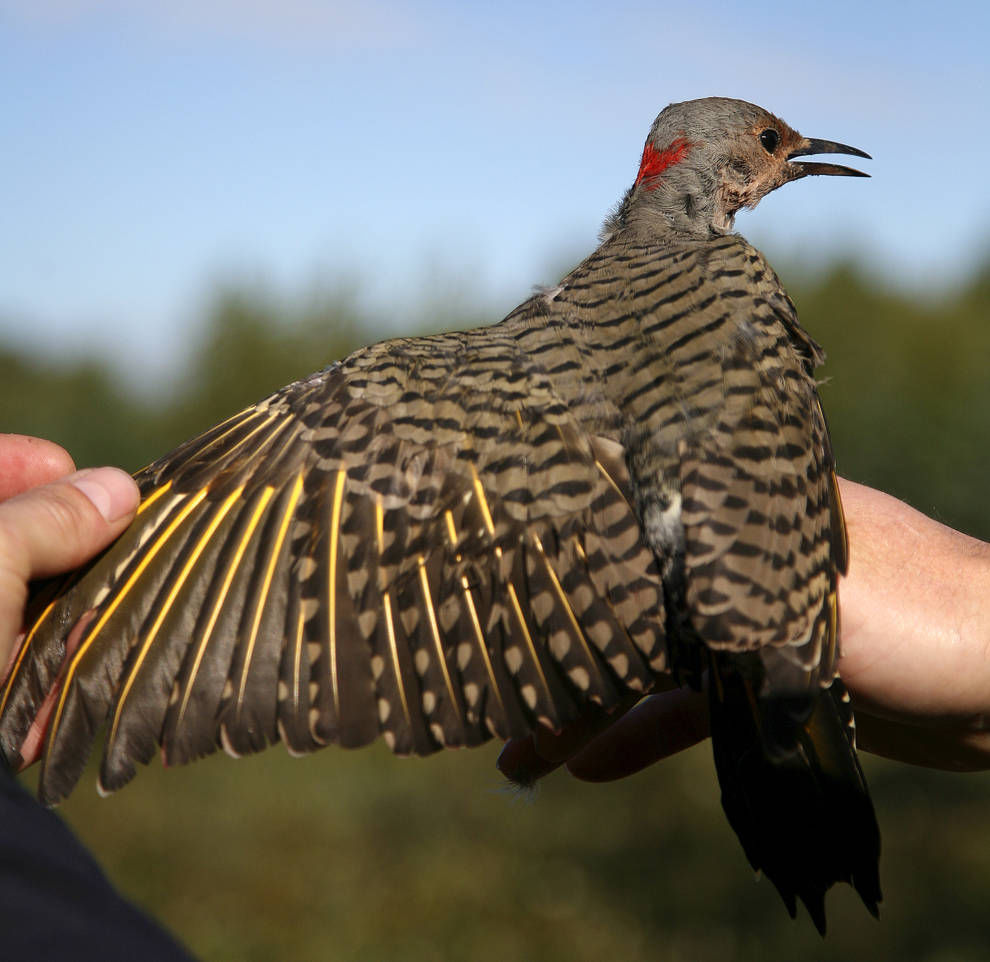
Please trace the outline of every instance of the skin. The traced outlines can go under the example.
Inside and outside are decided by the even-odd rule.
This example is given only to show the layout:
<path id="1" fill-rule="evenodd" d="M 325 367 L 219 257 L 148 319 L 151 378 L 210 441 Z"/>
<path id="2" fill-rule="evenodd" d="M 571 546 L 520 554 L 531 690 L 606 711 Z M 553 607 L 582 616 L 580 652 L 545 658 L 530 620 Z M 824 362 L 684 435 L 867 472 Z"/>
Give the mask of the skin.
<path id="1" fill-rule="evenodd" d="M 990 545 L 945 527 L 884 493 L 850 482 L 841 482 L 851 548 L 850 572 L 841 584 L 843 655 L 839 666 L 856 705 L 859 743 L 864 749 L 907 762 L 955 770 L 990 769 L 990 619 L 984 599 L 990 595 Z M 139 500 L 131 477 L 114 467 L 76 471 L 68 453 L 50 442 L 16 435 L 0 435 L 0 664 L 8 663 L 20 634 L 29 581 L 73 569 L 106 547 L 131 522 Z M 622 777 L 708 737 L 706 695 L 673 688 L 609 714 L 594 711 L 557 735 L 545 730 L 507 744 L 499 761 L 503 772 L 518 782 L 531 782 L 564 762 L 576 777 L 594 782 Z"/>
<path id="2" fill-rule="evenodd" d="M 22 626 L 29 581 L 74 569 L 111 543 L 132 520 L 140 497 L 131 476 L 116 468 L 98 468 L 75 472 L 72 459 L 62 448 L 50 442 L 18 435 L 0 435 L 0 666 L 8 664 Z"/>
<path id="3" fill-rule="evenodd" d="M 840 673 L 851 693 L 856 712 L 858 745 L 867 751 L 906 762 L 955 771 L 990 769 L 990 613 L 985 599 L 990 596 L 990 545 L 950 529 L 886 494 L 849 481 L 840 482 L 850 541 L 850 570 L 839 586 L 842 621 Z M 592 714 L 557 734 L 542 729 L 529 738 L 509 741 L 499 761 L 500 769 L 513 780 L 527 785 L 565 762 L 572 775 L 591 782 L 622 778 L 708 737 L 707 695 L 676 688 L 649 697 L 624 714 Z"/>

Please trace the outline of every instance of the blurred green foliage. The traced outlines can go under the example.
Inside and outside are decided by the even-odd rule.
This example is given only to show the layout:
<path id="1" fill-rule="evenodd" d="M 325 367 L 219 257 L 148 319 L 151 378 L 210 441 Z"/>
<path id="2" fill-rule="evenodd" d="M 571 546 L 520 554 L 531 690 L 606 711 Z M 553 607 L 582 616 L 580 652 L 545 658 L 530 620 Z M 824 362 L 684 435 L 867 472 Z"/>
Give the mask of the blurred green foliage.
<path id="1" fill-rule="evenodd" d="M 941 520 L 990 540 L 990 511 L 985 496 L 990 467 L 990 263 L 956 294 L 931 302 L 871 285 L 849 265 L 839 266 L 814 285 L 792 288 L 803 325 L 826 347 L 829 359 L 823 370 L 827 382 L 821 392 L 841 473 L 890 492 Z"/>
<path id="2" fill-rule="evenodd" d="M 990 806 L 990 777 L 938 773 L 865 759 L 884 833 L 882 922 L 873 922 L 845 887 L 829 897 L 830 936 L 822 943 L 805 916 L 791 923 L 768 882 L 756 884 L 722 813 L 706 745 L 620 783 L 594 787 L 555 773 L 531 798 L 507 793 L 493 766 L 496 748 L 446 753 L 423 761 L 397 761 L 378 745 L 358 753 L 330 749 L 301 762 L 276 749 L 243 763 L 217 756 L 177 773 L 154 766 L 109 801 L 95 797 L 92 772 L 62 810 L 117 883 L 206 959 L 505 960 L 765 960 L 769 959 L 982 960 L 990 955 L 990 833 L 984 826 Z M 990 355 L 990 265 L 955 293 L 931 302 L 881 287 L 844 264 L 814 282 L 785 276 L 806 327 L 829 351 L 823 396 L 842 473 L 895 493 L 947 522 L 990 540 L 986 480 L 990 475 L 990 390 L 985 371 Z M 0 349 L 0 404 L 6 429 L 58 439 L 83 464 L 114 462 L 135 468 L 248 402 L 380 335 L 384 328 L 346 289 L 291 304 L 260 291 L 229 288 L 218 293 L 172 397 L 154 405 L 130 395 L 99 362 L 48 365 Z M 460 327 L 481 321 L 436 306 L 418 311 L 410 327 Z"/>

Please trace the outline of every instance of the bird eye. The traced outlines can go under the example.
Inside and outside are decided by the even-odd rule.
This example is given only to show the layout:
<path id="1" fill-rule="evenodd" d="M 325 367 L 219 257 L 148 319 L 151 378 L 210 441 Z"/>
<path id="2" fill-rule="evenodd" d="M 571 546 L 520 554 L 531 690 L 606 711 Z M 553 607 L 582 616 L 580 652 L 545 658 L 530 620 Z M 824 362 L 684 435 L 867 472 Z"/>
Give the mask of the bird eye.
<path id="1" fill-rule="evenodd" d="M 773 154 L 779 143 L 779 135 L 777 131 L 773 129 L 766 129 L 760 133 L 759 138 L 761 143 L 768 153 Z"/>

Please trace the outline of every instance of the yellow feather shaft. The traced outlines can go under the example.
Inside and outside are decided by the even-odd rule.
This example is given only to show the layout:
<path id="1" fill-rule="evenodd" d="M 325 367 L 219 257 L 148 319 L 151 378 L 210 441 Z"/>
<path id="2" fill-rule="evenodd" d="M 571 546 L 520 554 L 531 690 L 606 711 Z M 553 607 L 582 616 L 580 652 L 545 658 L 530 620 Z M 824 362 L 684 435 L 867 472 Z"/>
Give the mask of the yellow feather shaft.
<path id="1" fill-rule="evenodd" d="M 471 467 L 474 487 L 486 526 L 490 535 L 494 535 L 495 529 L 491 512 L 481 482 L 473 465 Z"/>
<path id="2" fill-rule="evenodd" d="M 541 683 L 546 693 L 548 702 L 552 700 L 550 690 L 532 637 L 527 624 L 513 584 L 507 583 L 509 597 L 519 624 L 527 643 L 529 650 L 537 669 Z"/>
<path id="3" fill-rule="evenodd" d="M 12 668 L 9 673 L 0 702 L 0 714 L 4 710 L 13 687 L 12 683 L 19 670 L 25 656 L 36 634 L 48 617 L 58 600 L 57 598 L 48 604 L 23 641 Z"/>
<path id="4" fill-rule="evenodd" d="M 469 614 L 476 636 L 479 649 L 484 661 L 490 680 L 493 692 L 504 715 L 505 709 L 496 680 L 476 609 L 470 589 L 467 576 L 462 576 L 462 584 L 465 600 L 468 607 Z"/>
<path id="5" fill-rule="evenodd" d="M 386 627 L 397 685 L 399 692 L 403 710 L 407 725 L 411 728 L 411 718 L 401 671 L 397 643 L 395 633 L 390 595 L 386 590 L 383 595 L 383 601 Z"/>
<path id="6" fill-rule="evenodd" d="M 170 523 L 165 530 L 147 550 L 134 571 L 113 598 L 101 616 L 72 657 L 67 669 L 49 731 L 49 744 L 54 742 L 75 673 L 81 661 L 107 622 L 132 589 L 157 554 L 168 541 L 182 522 L 203 499 L 208 492 L 205 488 L 196 493 Z"/>
<path id="7" fill-rule="evenodd" d="M 549 559 L 538 536 L 533 533 L 532 538 L 543 560 L 546 569 L 560 601 L 570 620 L 575 633 L 585 652 L 587 658 L 595 673 L 601 678 L 598 662 L 589 645 L 575 613 L 569 602 Z"/>
<path id="8" fill-rule="evenodd" d="M 376 535 L 379 555 L 383 554 L 384 550 L 384 519 L 383 504 L 381 498 L 377 498 L 375 502 Z"/>
<path id="9" fill-rule="evenodd" d="M 339 702 L 336 633 L 336 592 L 338 541 L 346 472 L 341 468 L 337 473 L 332 503 L 328 566 L 328 637 L 331 683 L 335 717 L 339 720 Z"/>
<path id="10" fill-rule="evenodd" d="M 614 490 L 619 496 L 629 509 L 631 511 L 631 507 L 628 501 L 616 482 L 600 461 L 596 458 L 595 462 L 596 466 Z"/>
<path id="11" fill-rule="evenodd" d="M 458 712 L 459 719 L 464 720 L 454 690 L 443 648 L 432 598 L 424 558 L 419 556 L 419 573 L 421 589 L 428 620 L 437 654 L 452 707 Z"/>
<path id="12" fill-rule="evenodd" d="M 293 706 L 298 710 L 299 702 L 301 664 L 301 656 L 304 633 L 305 618 L 301 608 L 298 614 L 294 643 L 295 644 L 294 653 L 293 676 Z"/>
<path id="13" fill-rule="evenodd" d="M 150 628 L 142 641 L 142 647 L 134 662 L 122 687 L 113 718 L 109 740 L 112 744 L 116 734 L 123 708 L 134 682 L 155 639 L 176 598 L 196 564 L 201 554 L 242 490 L 239 488 L 223 502 L 190 554 Z"/>
<path id="14" fill-rule="evenodd" d="M 458 541 L 458 536 L 452 513 L 449 509 L 444 512 L 445 521 L 447 528 L 449 541 L 452 549 L 456 549 Z"/>
<path id="15" fill-rule="evenodd" d="M 136 516 L 140 516 L 162 496 L 172 488 L 172 481 L 170 481 L 156 489 L 142 501 L 137 510 Z"/>
<path id="16" fill-rule="evenodd" d="M 242 437 L 236 444 L 229 448 L 224 452 L 224 456 L 228 457 L 253 439 L 258 433 L 263 431 L 268 428 L 270 424 L 275 417 L 272 413 L 266 412 L 263 416 L 259 411 L 256 416 L 262 421 L 259 424 Z M 292 422 L 286 421 L 285 425 L 275 431 L 270 437 L 275 438 L 281 431 Z M 223 436 L 215 439 L 209 446 L 212 447 L 220 441 Z"/>
<path id="17" fill-rule="evenodd" d="M 193 687 L 215 626 L 240 563 L 262 514 L 274 490 L 266 487 L 262 492 L 262 496 L 249 521 L 228 567 L 218 596 L 197 647 L 195 656 L 185 688 L 176 723 L 176 728 L 180 725 L 186 711 Z M 243 490 L 243 485 L 234 492 L 231 499 L 240 496 Z"/>
<path id="18" fill-rule="evenodd" d="M 238 715 L 242 707 L 247 679 L 255 648 L 262 615 L 281 550 L 303 488 L 303 476 L 301 472 L 297 475 L 290 494 L 275 541 L 271 549 L 269 560 L 257 601 L 240 680 L 237 699 Z"/>

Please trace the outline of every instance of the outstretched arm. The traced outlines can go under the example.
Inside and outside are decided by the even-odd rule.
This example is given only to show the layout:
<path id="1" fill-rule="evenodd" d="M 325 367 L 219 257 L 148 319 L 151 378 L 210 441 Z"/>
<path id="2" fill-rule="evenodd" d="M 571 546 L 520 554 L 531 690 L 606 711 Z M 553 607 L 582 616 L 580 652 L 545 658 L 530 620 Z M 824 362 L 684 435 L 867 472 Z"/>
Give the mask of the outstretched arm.
<path id="1" fill-rule="evenodd" d="M 850 571 L 840 584 L 842 658 L 839 668 L 856 708 L 858 743 L 864 750 L 907 762 L 952 770 L 990 769 L 990 545 L 962 534 L 931 519 L 889 495 L 849 481 L 840 482 L 850 540 Z M 574 776 L 595 782 L 623 777 L 708 736 L 707 695 L 679 689 L 650 696 L 616 721 L 613 717 L 591 717 L 557 735 L 541 731 L 534 737 L 508 743 L 498 765 L 514 781 L 529 783 L 565 761 Z"/>

